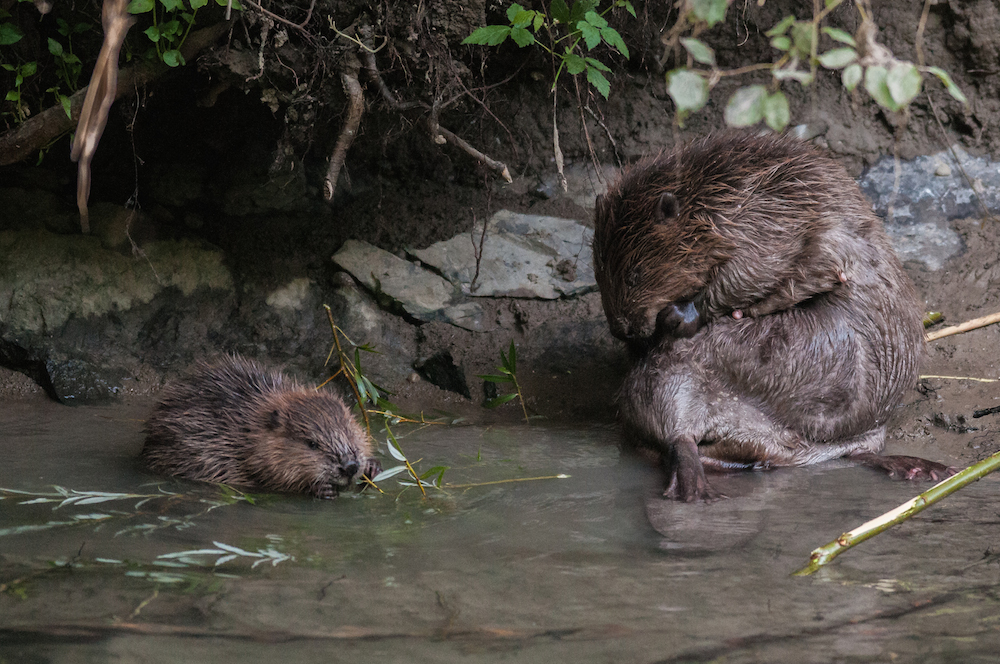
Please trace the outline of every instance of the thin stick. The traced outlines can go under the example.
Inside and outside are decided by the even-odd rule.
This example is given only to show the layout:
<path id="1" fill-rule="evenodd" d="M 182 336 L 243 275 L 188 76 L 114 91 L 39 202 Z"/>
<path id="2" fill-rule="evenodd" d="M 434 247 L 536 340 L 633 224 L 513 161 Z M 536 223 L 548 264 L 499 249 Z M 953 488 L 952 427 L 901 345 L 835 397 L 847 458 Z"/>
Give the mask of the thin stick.
<path id="1" fill-rule="evenodd" d="M 837 555 L 858 544 L 917 514 L 950 494 L 1000 468 L 1000 451 L 939 483 L 927 491 L 894 509 L 842 535 L 835 540 L 811 552 L 809 565 L 795 572 L 792 576 L 808 576 L 834 559 Z"/>
<path id="2" fill-rule="evenodd" d="M 933 341 L 945 337 L 969 331 L 1000 322 L 1000 312 L 967 321 L 958 325 L 948 327 L 926 334 L 926 341 Z"/>
<path id="3" fill-rule="evenodd" d="M 940 379 L 963 380 L 968 380 L 980 382 L 998 382 L 998 379 L 992 379 L 972 377 L 958 376 L 934 375 L 919 375 L 918 379 Z"/>
<path id="4" fill-rule="evenodd" d="M 442 488 L 452 489 L 461 488 L 467 488 L 526 481 L 546 480 L 555 479 L 566 479 L 572 477 L 567 474 L 559 474 L 559 475 L 536 477 L 522 478 L 515 478 L 504 480 L 500 480 L 466 484 L 445 484 Z"/>

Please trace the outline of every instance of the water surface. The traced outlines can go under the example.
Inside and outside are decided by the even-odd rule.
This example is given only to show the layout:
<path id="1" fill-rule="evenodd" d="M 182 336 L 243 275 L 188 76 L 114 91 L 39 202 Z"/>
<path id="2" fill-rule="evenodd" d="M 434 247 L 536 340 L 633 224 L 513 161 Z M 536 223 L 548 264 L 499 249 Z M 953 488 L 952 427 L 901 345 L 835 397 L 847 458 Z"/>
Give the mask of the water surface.
<path id="1" fill-rule="evenodd" d="M 748 662 L 995 661 L 1000 642 L 997 481 L 989 477 L 889 533 L 865 543 L 811 578 L 791 578 L 813 548 L 910 498 L 920 486 L 891 481 L 867 469 L 839 465 L 711 478 L 730 499 L 709 505 L 679 505 L 661 500 L 658 472 L 618 451 L 613 427 L 399 427 L 403 449 L 420 471 L 445 464 L 445 484 L 460 485 L 562 475 L 571 477 L 498 483 L 431 491 L 426 499 L 392 479 L 381 483 L 385 494 L 368 491 L 327 501 L 291 496 L 258 497 L 254 504 L 228 497 L 215 487 L 150 477 L 133 460 L 141 447 L 143 407 L 66 407 L 35 400 L 5 403 L 0 411 L 0 488 L 29 492 L 0 499 L 0 662 L 320 661 L 495 662 Z M 156 496 L 88 502 L 70 490 Z M 59 486 L 77 502 L 37 502 L 58 491 Z M 224 551 L 219 554 L 170 555 L 199 550 Z"/>

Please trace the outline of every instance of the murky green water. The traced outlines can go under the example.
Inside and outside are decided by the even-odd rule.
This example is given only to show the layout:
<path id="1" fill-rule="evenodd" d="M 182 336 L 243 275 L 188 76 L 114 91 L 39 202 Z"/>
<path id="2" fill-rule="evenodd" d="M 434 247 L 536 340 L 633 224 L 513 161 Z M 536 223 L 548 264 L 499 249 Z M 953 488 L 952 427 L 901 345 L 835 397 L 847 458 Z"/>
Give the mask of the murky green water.
<path id="1" fill-rule="evenodd" d="M 69 408 L 32 400 L 0 407 L 0 487 L 32 493 L 0 500 L 0 662 L 510 661 L 525 662 L 872 662 L 993 662 L 1000 649 L 999 482 L 989 477 L 910 522 L 847 553 L 814 578 L 790 578 L 812 548 L 911 497 L 915 486 L 891 481 L 862 468 L 837 466 L 712 478 L 731 499 L 710 505 L 678 505 L 658 499 L 658 473 L 618 453 L 612 427 L 434 427 L 407 433 L 400 443 L 421 469 L 447 464 L 446 483 L 462 484 L 566 474 L 572 477 L 450 489 L 423 500 L 414 488 L 402 492 L 394 479 L 383 483 L 387 494 L 348 495 L 331 502 L 284 496 L 230 503 L 213 487 L 165 481 L 144 474 L 133 460 L 141 445 L 141 408 Z M 36 502 L 55 485 L 69 490 L 177 496 L 104 501 Z M 168 554 L 206 549 L 225 552 L 175 557 Z"/>

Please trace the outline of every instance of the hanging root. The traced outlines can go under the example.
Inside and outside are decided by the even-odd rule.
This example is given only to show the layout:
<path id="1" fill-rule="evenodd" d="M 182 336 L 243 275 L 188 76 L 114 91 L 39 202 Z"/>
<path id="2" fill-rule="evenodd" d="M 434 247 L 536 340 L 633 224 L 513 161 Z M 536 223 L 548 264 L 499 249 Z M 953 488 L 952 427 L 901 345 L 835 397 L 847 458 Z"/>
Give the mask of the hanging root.
<path id="1" fill-rule="evenodd" d="M 427 119 L 427 127 L 433 141 L 439 145 L 449 143 L 461 149 L 475 159 L 483 163 L 500 174 L 506 182 L 511 183 L 512 179 L 508 168 L 504 163 L 489 157 L 452 132 L 440 126 L 438 118 L 441 107 L 437 101 L 430 109 L 430 113 Z M 418 102 L 400 102 L 396 96 L 381 77 L 375 58 L 376 50 L 363 43 L 361 50 L 365 71 L 369 79 L 375 83 L 384 101 L 396 111 L 401 112 L 414 108 L 428 108 L 426 104 Z M 360 30 L 363 42 L 371 41 L 371 27 L 363 26 Z"/>
<path id="2" fill-rule="evenodd" d="M 118 62 L 121 47 L 130 28 L 135 22 L 135 18 L 127 12 L 127 0 L 104 0 L 102 18 L 105 37 L 87 92 L 77 127 L 71 153 L 72 160 L 78 163 L 78 184 L 77 199 L 82 233 L 89 234 L 89 220 L 88 205 L 91 178 L 90 165 L 107 122 L 110 108 L 117 96 L 118 84 Z"/>
<path id="3" fill-rule="evenodd" d="M 364 110 L 364 99 L 363 92 L 358 79 L 358 72 L 361 66 L 352 54 L 348 59 L 345 68 L 341 73 L 341 78 L 344 89 L 348 97 L 348 115 L 331 156 L 329 166 L 323 184 L 324 198 L 328 203 L 333 200 L 339 174 L 344 164 L 347 152 L 356 136 Z"/>

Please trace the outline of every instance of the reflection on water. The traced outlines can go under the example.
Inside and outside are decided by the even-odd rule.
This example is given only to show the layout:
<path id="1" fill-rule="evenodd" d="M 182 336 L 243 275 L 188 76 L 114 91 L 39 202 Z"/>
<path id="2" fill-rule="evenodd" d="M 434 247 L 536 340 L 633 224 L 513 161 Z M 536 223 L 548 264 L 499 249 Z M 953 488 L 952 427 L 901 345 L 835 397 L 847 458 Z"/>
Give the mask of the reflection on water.
<path id="1" fill-rule="evenodd" d="M 1000 643 L 997 596 L 996 480 L 988 478 L 891 532 L 865 543 L 810 579 L 790 578 L 814 547 L 911 497 L 915 486 L 891 481 L 864 468 L 834 466 L 711 478 L 729 499 L 712 504 L 680 505 L 660 500 L 658 473 L 617 451 L 613 427 L 433 427 L 407 432 L 400 442 L 419 470 L 445 464 L 445 483 L 470 486 L 430 492 L 428 499 L 390 479 L 383 482 L 384 495 L 369 491 L 325 502 L 291 495 L 246 497 L 211 487 L 148 476 L 133 461 L 141 446 L 142 407 L 70 408 L 34 401 L 5 404 L 0 415 L 0 487 L 20 492 L 0 499 L 0 661 L 316 661 L 321 658 L 402 661 L 834 661 L 992 661 Z M 563 474 L 568 478 L 486 483 Z"/>

